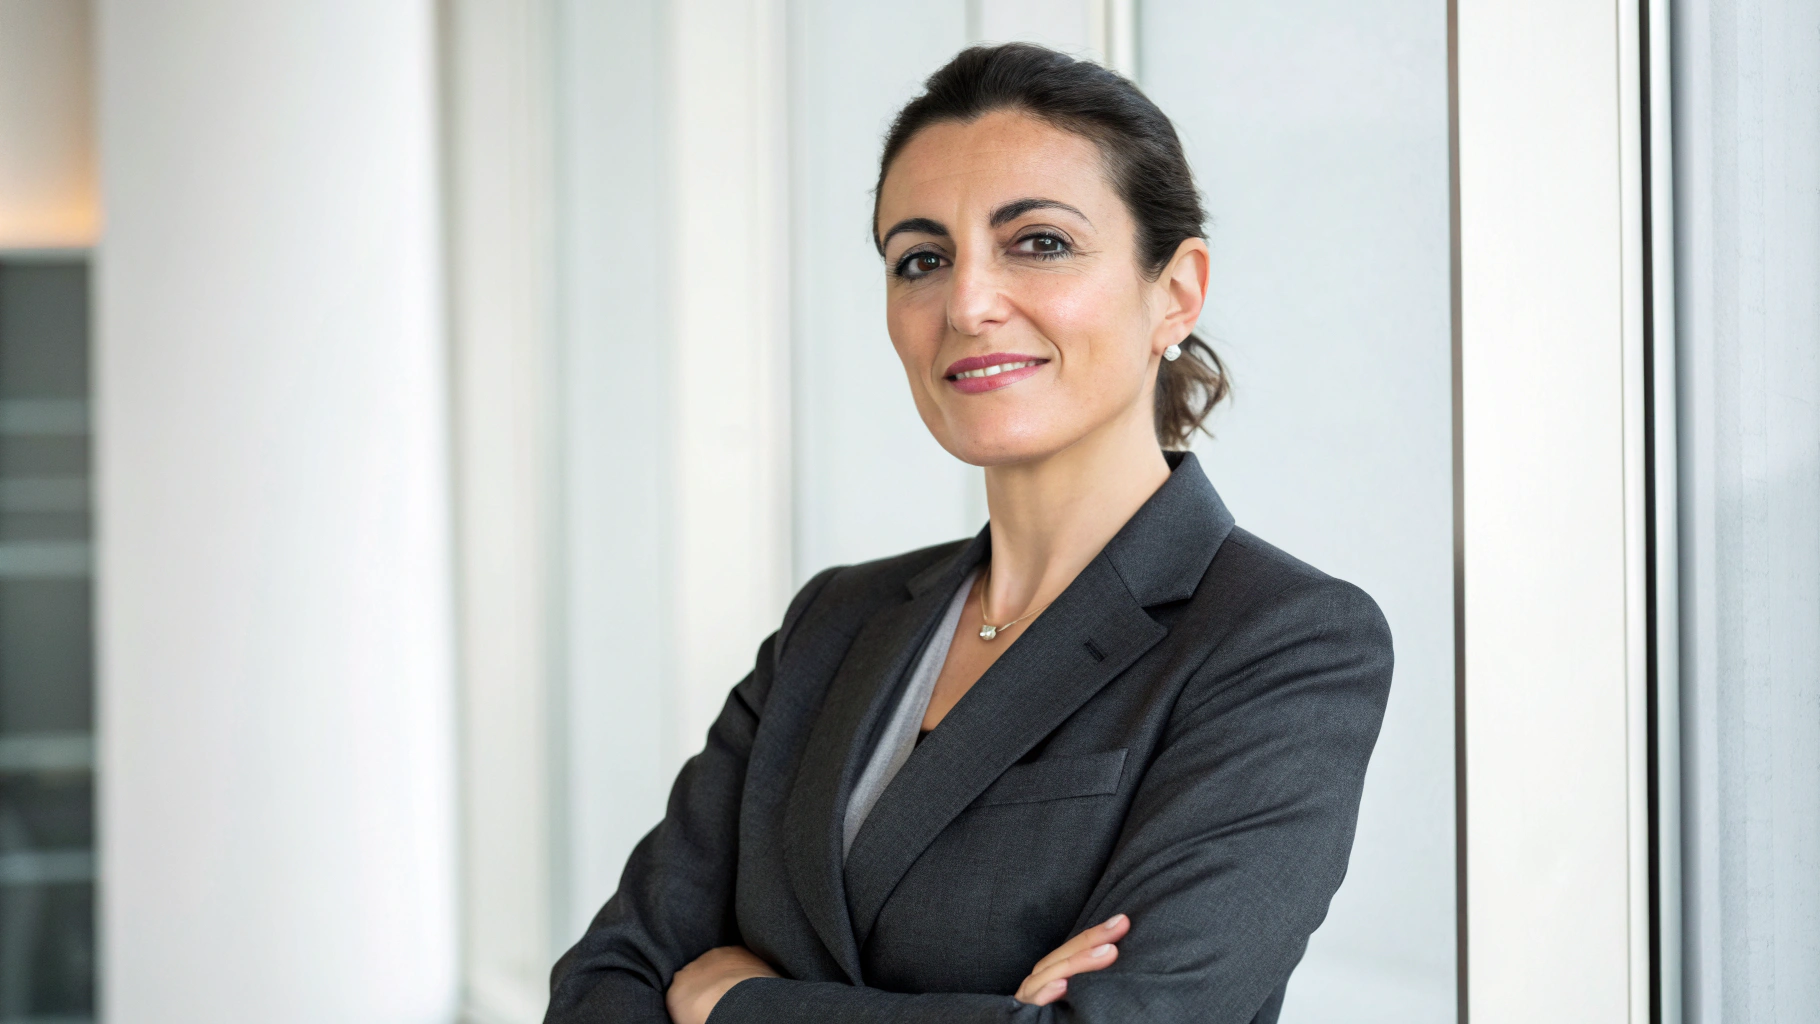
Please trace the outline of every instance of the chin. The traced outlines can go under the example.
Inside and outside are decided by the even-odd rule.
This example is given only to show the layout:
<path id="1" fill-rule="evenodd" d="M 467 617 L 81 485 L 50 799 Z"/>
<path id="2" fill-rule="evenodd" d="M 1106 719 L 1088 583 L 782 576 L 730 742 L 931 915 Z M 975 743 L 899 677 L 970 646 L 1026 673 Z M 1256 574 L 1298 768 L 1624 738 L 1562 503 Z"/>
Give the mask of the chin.
<path id="1" fill-rule="evenodd" d="M 1042 417 L 1020 416 L 1007 417 L 999 416 L 983 422 L 944 423 L 940 428 L 930 423 L 931 430 L 942 447 L 961 461 L 980 467 L 1000 466 L 1041 460 L 1067 448 L 1083 436 L 1077 424 L 1062 425 L 1048 422 Z"/>

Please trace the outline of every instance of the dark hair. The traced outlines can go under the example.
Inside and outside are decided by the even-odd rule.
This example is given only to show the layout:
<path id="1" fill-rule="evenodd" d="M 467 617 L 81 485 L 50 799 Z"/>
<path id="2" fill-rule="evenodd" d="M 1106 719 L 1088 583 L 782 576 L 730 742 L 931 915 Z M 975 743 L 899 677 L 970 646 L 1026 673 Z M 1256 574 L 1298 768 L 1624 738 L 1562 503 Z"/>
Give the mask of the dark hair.
<path id="1" fill-rule="evenodd" d="M 1019 110 L 1094 142 L 1100 150 L 1113 185 L 1137 223 L 1137 257 L 1144 276 L 1155 281 L 1186 239 L 1203 237 L 1204 214 L 1191 171 L 1172 123 L 1129 79 L 1098 65 L 1027 42 L 966 48 L 926 80 L 924 92 L 901 109 L 887 133 L 880 162 L 879 189 L 894 159 L 918 132 L 938 122 L 967 122 L 997 110 Z M 1181 358 L 1160 363 L 1155 393 L 1155 427 L 1160 444 L 1170 448 L 1184 447 L 1229 390 L 1228 372 L 1210 345 L 1192 333 L 1180 343 Z M 878 190 L 874 190 L 874 237 L 876 243 Z"/>

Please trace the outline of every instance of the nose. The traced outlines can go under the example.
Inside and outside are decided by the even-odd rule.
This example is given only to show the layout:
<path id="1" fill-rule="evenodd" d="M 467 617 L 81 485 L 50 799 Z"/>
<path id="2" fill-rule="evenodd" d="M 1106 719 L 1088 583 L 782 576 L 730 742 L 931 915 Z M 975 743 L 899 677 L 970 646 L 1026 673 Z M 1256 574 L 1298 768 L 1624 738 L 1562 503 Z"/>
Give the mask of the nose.
<path id="1" fill-rule="evenodd" d="M 1011 314 L 1012 307 L 1004 288 L 1004 283 L 990 259 L 982 259 L 963 252 L 957 258 L 950 276 L 951 286 L 947 311 L 949 327 L 962 335 L 979 336 L 1006 322 Z"/>

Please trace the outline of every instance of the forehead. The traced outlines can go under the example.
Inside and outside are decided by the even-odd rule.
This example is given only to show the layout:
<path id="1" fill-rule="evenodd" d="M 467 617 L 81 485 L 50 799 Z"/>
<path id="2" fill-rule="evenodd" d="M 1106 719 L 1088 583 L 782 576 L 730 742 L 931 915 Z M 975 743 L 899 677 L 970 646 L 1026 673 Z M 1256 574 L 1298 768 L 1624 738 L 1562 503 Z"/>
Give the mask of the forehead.
<path id="1" fill-rule="evenodd" d="M 881 185 L 879 200 L 880 223 L 889 224 L 902 217 L 948 215 L 961 210 L 989 209 L 1013 199 L 1039 196 L 1076 205 L 1097 222 L 1096 212 L 1118 204 L 1097 145 L 1087 138 L 1058 128 L 1022 112 L 994 111 L 970 122 L 939 122 L 917 133 L 895 159 Z"/>

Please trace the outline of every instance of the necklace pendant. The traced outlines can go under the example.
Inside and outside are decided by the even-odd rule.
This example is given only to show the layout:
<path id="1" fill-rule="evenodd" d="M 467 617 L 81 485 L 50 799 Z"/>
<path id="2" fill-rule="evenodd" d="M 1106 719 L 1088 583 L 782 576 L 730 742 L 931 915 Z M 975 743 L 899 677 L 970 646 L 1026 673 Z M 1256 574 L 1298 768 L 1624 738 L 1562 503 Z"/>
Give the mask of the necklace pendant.
<path id="1" fill-rule="evenodd" d="M 998 631 L 997 627 L 987 624 L 982 624 L 978 635 L 981 639 L 989 641 L 995 639 Z"/>

